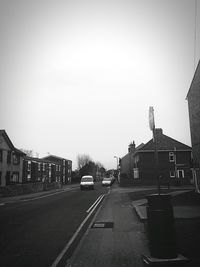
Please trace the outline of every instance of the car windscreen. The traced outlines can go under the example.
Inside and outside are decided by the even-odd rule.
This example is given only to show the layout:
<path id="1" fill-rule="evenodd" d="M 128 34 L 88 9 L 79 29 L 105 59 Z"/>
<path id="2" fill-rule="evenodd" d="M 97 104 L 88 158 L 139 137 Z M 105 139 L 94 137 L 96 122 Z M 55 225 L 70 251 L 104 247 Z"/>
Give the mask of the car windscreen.
<path id="1" fill-rule="evenodd" d="M 112 179 L 110 178 L 105 178 L 102 180 L 106 181 L 110 181 Z"/>
<path id="2" fill-rule="evenodd" d="M 81 181 L 84 182 L 92 182 L 93 180 L 93 178 L 89 177 L 84 177 L 86 178 L 82 178 Z"/>

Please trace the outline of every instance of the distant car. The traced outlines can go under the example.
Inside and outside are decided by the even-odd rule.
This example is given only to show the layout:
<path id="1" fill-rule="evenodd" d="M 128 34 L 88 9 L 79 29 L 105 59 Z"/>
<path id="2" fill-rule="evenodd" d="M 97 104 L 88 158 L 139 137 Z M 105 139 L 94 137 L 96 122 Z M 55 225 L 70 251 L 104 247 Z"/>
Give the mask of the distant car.
<path id="1" fill-rule="evenodd" d="M 81 190 L 86 189 L 90 189 L 94 190 L 94 180 L 93 176 L 87 175 L 88 176 L 83 176 L 81 179 L 80 184 L 80 188 Z"/>
<path id="2" fill-rule="evenodd" d="M 112 184 L 112 180 L 109 176 L 109 178 L 104 178 L 102 181 L 102 186 L 110 186 Z"/>

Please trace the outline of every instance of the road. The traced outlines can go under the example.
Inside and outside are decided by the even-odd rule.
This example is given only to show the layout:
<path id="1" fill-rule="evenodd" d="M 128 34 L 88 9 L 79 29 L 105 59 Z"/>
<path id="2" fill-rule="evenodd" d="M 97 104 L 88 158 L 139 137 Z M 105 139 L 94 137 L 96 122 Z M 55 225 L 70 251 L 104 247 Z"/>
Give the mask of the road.
<path id="1" fill-rule="evenodd" d="M 50 267 L 67 244 L 74 234 L 80 225 L 88 215 L 87 211 L 97 199 L 101 195 L 107 193 L 109 189 L 101 186 L 101 184 L 95 184 L 95 190 L 80 191 L 79 187 L 76 188 L 70 191 L 66 191 L 43 198 L 30 199 L 29 201 L 20 201 L 0 206 L 0 258 L 1 266 L 6 267 L 46 267 L 44 266 Z"/>

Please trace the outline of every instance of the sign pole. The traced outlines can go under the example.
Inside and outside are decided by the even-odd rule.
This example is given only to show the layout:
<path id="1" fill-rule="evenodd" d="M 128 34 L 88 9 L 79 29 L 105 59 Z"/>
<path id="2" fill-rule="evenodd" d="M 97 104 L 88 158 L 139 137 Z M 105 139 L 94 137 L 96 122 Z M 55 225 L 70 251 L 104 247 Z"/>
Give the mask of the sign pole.
<path id="1" fill-rule="evenodd" d="M 153 134 L 153 138 L 155 153 L 154 152 L 155 158 L 155 173 L 157 181 L 158 193 L 160 196 L 160 178 L 158 172 L 158 155 L 157 144 L 157 140 L 155 126 L 154 114 L 154 110 L 152 106 L 150 106 L 149 109 L 149 122 L 150 130 L 151 130 Z"/>

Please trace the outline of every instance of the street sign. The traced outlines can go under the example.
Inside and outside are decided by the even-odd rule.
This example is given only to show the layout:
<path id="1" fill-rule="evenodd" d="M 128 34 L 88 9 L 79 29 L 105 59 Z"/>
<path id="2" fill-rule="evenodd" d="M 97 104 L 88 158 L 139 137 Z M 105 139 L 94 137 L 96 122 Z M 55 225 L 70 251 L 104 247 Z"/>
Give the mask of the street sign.
<path id="1" fill-rule="evenodd" d="M 149 109 L 149 126 L 151 131 L 153 131 L 155 128 L 154 114 L 154 110 L 152 106 L 150 106 Z"/>

